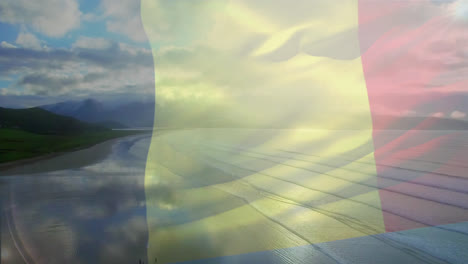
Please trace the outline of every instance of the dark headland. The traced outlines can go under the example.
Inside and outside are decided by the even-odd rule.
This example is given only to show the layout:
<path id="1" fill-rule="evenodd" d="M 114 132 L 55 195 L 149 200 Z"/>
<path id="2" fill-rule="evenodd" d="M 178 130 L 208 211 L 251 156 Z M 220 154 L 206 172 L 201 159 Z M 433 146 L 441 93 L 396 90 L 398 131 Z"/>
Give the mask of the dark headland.
<path id="1" fill-rule="evenodd" d="M 17 165 L 25 162 L 37 160 L 39 158 L 53 156 L 61 153 L 90 147 L 99 143 L 112 139 L 146 132 L 145 131 L 128 129 L 124 130 L 114 130 L 111 128 L 122 128 L 123 126 L 114 122 L 100 123 L 96 124 L 84 122 L 71 117 L 59 115 L 40 108 L 14 109 L 4 108 L 0 107 L 0 169 Z"/>

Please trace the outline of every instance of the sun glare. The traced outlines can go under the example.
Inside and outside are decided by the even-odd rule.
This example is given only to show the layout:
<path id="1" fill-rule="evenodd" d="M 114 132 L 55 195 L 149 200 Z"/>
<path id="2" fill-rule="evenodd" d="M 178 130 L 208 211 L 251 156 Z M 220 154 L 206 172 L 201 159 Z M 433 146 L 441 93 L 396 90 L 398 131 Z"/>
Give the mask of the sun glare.
<path id="1" fill-rule="evenodd" d="M 454 16 L 456 20 L 463 21 L 468 21 L 468 0 L 457 0 L 459 1 L 455 1 L 452 5 L 452 11 Z"/>

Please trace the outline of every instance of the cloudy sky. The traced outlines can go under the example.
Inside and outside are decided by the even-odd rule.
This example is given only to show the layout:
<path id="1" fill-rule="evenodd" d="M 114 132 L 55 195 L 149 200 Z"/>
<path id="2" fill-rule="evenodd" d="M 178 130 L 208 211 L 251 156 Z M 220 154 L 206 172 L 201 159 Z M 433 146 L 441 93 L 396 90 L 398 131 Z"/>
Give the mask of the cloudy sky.
<path id="1" fill-rule="evenodd" d="M 467 65 L 468 55 L 468 0 L 407 0 L 390 1 L 376 0 L 346 1 L 334 4 L 321 0 L 296 1 L 294 6 L 288 1 L 231 1 L 227 0 L 177 1 L 143 0 L 140 13 L 140 0 L 111 1 L 69 0 L 2 0 L 0 6 L 0 105 L 10 107 L 26 107 L 78 98 L 113 99 L 152 98 L 155 91 L 159 102 L 197 100 L 202 104 L 218 104 L 234 106 L 240 116 L 256 113 L 279 111 L 282 118 L 302 112 L 324 116 L 366 110 L 351 107 L 343 103 L 358 97 L 365 100 L 355 106 L 365 106 L 366 98 L 362 90 L 347 89 L 349 85 L 365 88 L 362 77 L 359 84 L 350 72 L 338 69 L 359 69 L 361 58 L 365 68 L 370 66 L 372 70 L 365 73 L 368 91 L 374 78 L 382 79 L 375 93 L 369 93 L 372 101 L 378 102 L 373 109 L 385 114 L 437 116 L 455 118 L 465 118 L 468 111 Z M 394 107 L 394 102 L 409 101 L 399 109 Z M 359 3 L 359 19 L 357 6 L 349 3 Z M 153 54 L 157 61 L 153 66 Z"/>
<path id="2" fill-rule="evenodd" d="M 163 100 L 177 100 L 183 98 L 203 98 L 207 104 L 209 100 L 231 107 L 236 118 L 258 120 L 269 116 L 271 124 L 283 120 L 314 123 L 345 122 L 351 118 L 351 114 L 369 112 L 369 102 L 372 113 L 390 115 L 402 115 L 435 116 L 451 118 L 466 118 L 468 103 L 468 62 L 468 0 L 362 0 L 358 1 L 298 0 L 293 4 L 286 0 L 244 0 L 186 1 L 142 0 L 142 19 L 150 43 L 163 46 L 155 52 L 156 98 Z"/>
<path id="3" fill-rule="evenodd" d="M 0 102 L 3 106 L 24 107 L 65 100 L 91 97 L 104 99 L 115 98 L 137 98 L 152 97 L 154 92 L 154 79 L 152 55 L 141 23 L 139 1 L 132 0 L 120 1 L 117 6 L 113 0 L 43 0 L 39 1 L 19 0 L 5 0 L 0 2 Z"/>

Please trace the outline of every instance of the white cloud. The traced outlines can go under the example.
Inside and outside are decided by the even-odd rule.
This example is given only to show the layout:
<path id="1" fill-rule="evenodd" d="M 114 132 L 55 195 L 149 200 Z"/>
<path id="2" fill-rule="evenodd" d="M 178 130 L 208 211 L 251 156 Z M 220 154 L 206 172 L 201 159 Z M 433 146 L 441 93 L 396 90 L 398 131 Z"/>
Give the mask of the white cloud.
<path id="1" fill-rule="evenodd" d="M 102 38 L 101 38 L 100 38 L 80 37 L 72 46 L 73 48 L 77 48 L 92 49 L 102 50 L 110 48 L 112 44 L 109 40 Z"/>
<path id="2" fill-rule="evenodd" d="M 459 0 L 455 2 L 451 6 L 453 14 L 456 20 L 464 21 L 468 21 L 468 0 Z"/>
<path id="3" fill-rule="evenodd" d="M 101 17 L 99 15 L 92 13 L 85 13 L 87 14 L 83 14 L 81 18 L 82 18 L 83 21 L 93 22 L 98 21 Z"/>
<path id="4" fill-rule="evenodd" d="M 461 119 L 466 117 L 466 113 L 456 110 L 454 111 L 450 114 L 451 119 L 452 118 L 457 119 Z"/>
<path id="5" fill-rule="evenodd" d="M 15 42 L 19 45 L 25 48 L 36 49 L 41 49 L 41 41 L 33 34 L 29 32 L 23 31 L 19 33 Z"/>
<path id="6" fill-rule="evenodd" d="M 435 117 L 442 118 L 446 115 L 442 112 L 437 112 L 435 113 L 434 113 L 430 116 Z"/>
<path id="7" fill-rule="evenodd" d="M 107 30 L 111 32 L 122 34 L 137 42 L 142 42 L 146 41 L 146 37 L 141 20 L 140 11 L 140 1 L 130 0 L 125 0 L 117 2 L 113 0 L 102 0 L 101 5 L 103 9 L 105 16 L 108 17 L 108 21 L 106 23 Z"/>
<path id="8" fill-rule="evenodd" d="M 21 91 L 15 90 L 17 89 L 1 88 L 0 91 L 0 95 L 5 96 L 20 96 L 25 94 Z"/>
<path id="9" fill-rule="evenodd" d="M 17 48 L 16 46 L 12 44 L 5 41 L 3 41 L 0 43 L 0 47 L 5 48 Z"/>
<path id="10" fill-rule="evenodd" d="M 154 91 L 154 75 L 152 54 L 150 50 L 125 44 L 109 43 L 102 39 L 82 38 L 70 49 L 61 49 L 47 48 L 37 49 L 27 48 L 17 49 L 13 52 L 0 52 L 0 61 L 3 67 L 0 68 L 0 78 L 12 77 L 12 85 L 4 90 L 0 90 L 2 94 L 34 95 L 61 96 L 83 96 L 97 94 L 147 94 Z M 22 43 L 27 39 L 28 34 L 24 33 L 20 39 Z"/>
<path id="11" fill-rule="evenodd" d="M 43 0 L 39 1 L 23 0 L 2 0 L 0 3 L 0 22 L 23 25 L 31 27 L 38 32 L 53 37 L 60 37 L 62 36 L 71 30 L 78 27 L 80 23 L 80 18 L 81 14 L 77 0 Z"/>
<path id="12" fill-rule="evenodd" d="M 151 50 L 144 48 L 138 47 L 131 45 L 123 43 L 119 43 L 119 49 L 122 51 L 128 52 L 129 54 L 134 55 L 140 54 L 144 54 L 148 56 L 152 57 L 152 53 Z"/>

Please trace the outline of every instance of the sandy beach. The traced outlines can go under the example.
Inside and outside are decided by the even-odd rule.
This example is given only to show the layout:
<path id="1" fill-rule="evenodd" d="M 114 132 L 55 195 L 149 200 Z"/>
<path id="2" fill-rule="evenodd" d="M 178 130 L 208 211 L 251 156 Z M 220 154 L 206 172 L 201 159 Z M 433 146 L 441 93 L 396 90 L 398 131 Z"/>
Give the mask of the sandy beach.
<path id="1" fill-rule="evenodd" d="M 68 152 L 56 153 L 46 155 L 29 159 L 16 161 L 0 165 L 0 175 L 5 176 L 11 175 L 40 173 L 58 170 L 61 170 L 77 168 L 98 162 L 106 157 L 111 151 L 112 147 L 118 139 L 113 139 L 92 146 L 84 149 L 74 150 Z"/>
<path id="2" fill-rule="evenodd" d="M 438 146 L 437 152 L 424 152 L 412 146 L 447 134 L 447 131 L 419 131 L 417 137 L 399 146 L 409 152 L 404 162 L 393 157 L 382 160 L 379 168 L 385 168 L 377 173 L 370 131 L 289 129 L 195 129 L 168 133 L 154 141 L 154 153 L 148 159 L 145 183 L 147 198 L 147 218 L 149 229 L 149 259 L 157 257 L 160 263 L 256 263 L 262 262 L 277 263 L 395 263 L 396 258 L 401 263 L 454 263 L 461 263 L 466 257 L 460 245 L 468 245 L 468 233 L 464 230 L 468 216 L 468 199 L 466 175 L 461 156 L 456 156 L 466 143 L 467 137 L 459 134 L 453 140 Z M 386 140 L 400 137 L 406 131 L 381 131 L 383 141 L 376 144 L 388 144 Z M 437 251 L 443 244 L 449 245 L 450 250 Z M 451 161 L 441 166 L 446 159 Z M 156 193 L 165 192 L 165 197 Z"/>
<path id="3" fill-rule="evenodd" d="M 72 263 L 76 260 L 86 263 L 130 263 L 157 258 L 159 263 L 351 263 L 404 263 L 464 263 L 468 243 L 466 199 L 467 195 L 462 162 L 452 159 L 450 165 L 432 173 L 435 164 L 463 148 L 468 135 L 458 136 L 459 142 L 439 147 L 437 154 L 403 164 L 399 168 L 391 167 L 377 181 L 368 148 L 338 156 L 325 151 L 342 137 L 356 142 L 360 137 L 359 131 L 322 131 L 199 129 L 169 131 L 155 139 L 149 134 L 126 137 L 101 143 L 92 147 L 13 168 L 6 172 L 14 177 L 0 177 L 7 221 L 2 222 L 2 241 L 4 249 L 9 251 L 11 263 L 20 263 L 23 258 L 35 259 L 39 263 Z M 386 231 L 382 224 L 382 210 L 402 223 L 411 223 L 421 227 L 395 232 Z M 378 191 L 391 185 L 385 193 L 399 202 L 382 209 Z M 159 152 L 149 159 L 156 173 L 148 173 L 147 152 L 152 140 Z M 310 139 L 310 135 L 328 135 L 305 145 L 303 139 Z M 438 137 L 441 132 L 422 132 L 421 137 Z M 407 210 L 406 204 L 418 204 L 417 209 Z M 385 132 L 389 137 L 398 132 Z"/>
<path id="4" fill-rule="evenodd" d="M 72 263 L 84 258 L 83 263 L 132 263 L 145 256 L 146 230 L 146 220 L 142 215 L 144 211 L 144 173 L 147 149 L 152 134 L 148 133 L 129 136 L 106 141 L 85 149 L 39 158 L 0 172 L 0 196 L 0 203 L 3 207 L 0 233 L 2 250 L 2 263 L 58 263 Z M 110 244 L 125 247 L 121 251 L 125 256 L 113 255 L 107 248 Z M 98 242 L 102 238 L 113 242 L 103 245 L 97 244 L 87 249 L 85 245 Z M 128 241 L 125 235 L 124 229 L 133 233 L 137 240 Z M 100 260 L 96 260 L 98 255 Z M 48 242 L 44 243 L 45 238 Z"/>
<path id="5" fill-rule="evenodd" d="M 90 146 L 74 149 L 64 152 L 53 153 L 37 157 L 0 164 L 0 176 L 19 175 L 41 173 L 60 170 L 74 169 L 96 163 L 103 160 L 112 152 L 112 147 L 122 138 L 115 138 Z M 135 137 L 132 135 L 124 137 L 126 138 Z"/>

